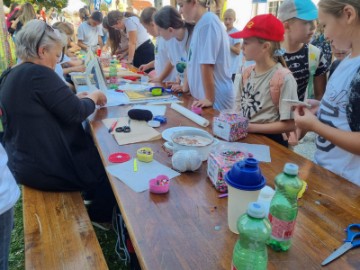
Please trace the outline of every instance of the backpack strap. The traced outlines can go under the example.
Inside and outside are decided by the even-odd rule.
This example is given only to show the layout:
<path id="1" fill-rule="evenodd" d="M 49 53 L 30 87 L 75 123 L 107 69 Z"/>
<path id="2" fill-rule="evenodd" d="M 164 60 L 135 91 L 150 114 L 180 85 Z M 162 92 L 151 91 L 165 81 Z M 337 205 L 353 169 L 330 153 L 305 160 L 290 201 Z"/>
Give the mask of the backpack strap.
<path id="1" fill-rule="evenodd" d="M 242 86 L 244 86 L 247 82 L 250 77 L 252 71 L 254 70 L 255 66 L 256 65 L 251 65 L 246 68 L 244 70 L 242 74 Z"/>
<path id="2" fill-rule="evenodd" d="M 288 69 L 283 67 L 278 69 L 277 69 L 270 81 L 270 93 L 272 101 L 277 108 L 279 108 L 279 105 L 280 101 L 279 101 L 281 93 L 282 88 L 284 83 L 285 77 L 288 74 L 292 72 Z"/>
<path id="3" fill-rule="evenodd" d="M 309 79 L 307 87 L 306 92 L 305 98 L 313 98 L 314 96 L 314 92 L 313 81 L 315 73 L 318 67 L 320 62 L 320 58 L 321 50 L 315 46 L 311 44 L 309 44 L 308 49 L 308 61 L 309 75 Z"/>

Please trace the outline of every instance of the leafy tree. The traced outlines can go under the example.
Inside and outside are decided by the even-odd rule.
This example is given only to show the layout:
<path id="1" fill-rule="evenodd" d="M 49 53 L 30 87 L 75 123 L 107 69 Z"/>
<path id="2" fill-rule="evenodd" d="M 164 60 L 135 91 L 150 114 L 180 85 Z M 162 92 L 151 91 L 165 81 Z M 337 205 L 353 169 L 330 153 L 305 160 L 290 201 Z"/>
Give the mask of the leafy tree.
<path id="1" fill-rule="evenodd" d="M 66 7 L 68 3 L 68 0 L 4 0 L 4 4 L 9 7 L 14 2 L 16 2 L 20 4 L 23 4 L 27 2 L 33 4 L 34 8 L 36 11 L 42 7 L 44 6 L 48 10 L 52 7 L 59 9 L 62 9 Z"/>

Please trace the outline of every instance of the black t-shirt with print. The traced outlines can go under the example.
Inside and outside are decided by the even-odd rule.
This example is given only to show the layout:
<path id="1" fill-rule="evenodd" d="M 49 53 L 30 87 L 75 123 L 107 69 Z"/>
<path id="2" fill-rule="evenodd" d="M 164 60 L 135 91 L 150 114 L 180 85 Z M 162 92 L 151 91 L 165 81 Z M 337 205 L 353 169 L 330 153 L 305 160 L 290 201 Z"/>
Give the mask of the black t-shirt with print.
<path id="1" fill-rule="evenodd" d="M 309 71 L 309 66 L 308 55 L 309 45 L 305 44 L 300 50 L 294 53 L 285 53 L 284 58 L 288 67 L 291 71 L 296 80 L 298 87 L 297 91 L 299 100 L 304 101 L 306 89 L 308 84 L 310 74 Z M 327 72 L 328 68 L 328 65 L 324 57 L 323 53 L 320 53 L 320 59 L 318 68 L 317 68 L 314 77 L 319 76 Z"/>

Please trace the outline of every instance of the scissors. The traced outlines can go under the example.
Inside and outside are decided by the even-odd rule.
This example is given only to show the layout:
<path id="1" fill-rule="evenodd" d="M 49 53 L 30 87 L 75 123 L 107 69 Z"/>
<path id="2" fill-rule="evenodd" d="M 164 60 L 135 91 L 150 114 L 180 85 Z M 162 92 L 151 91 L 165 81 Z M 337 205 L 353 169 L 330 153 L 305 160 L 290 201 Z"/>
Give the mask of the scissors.
<path id="1" fill-rule="evenodd" d="M 128 120 L 128 125 L 122 126 L 123 127 L 118 127 L 114 130 L 117 132 L 121 133 L 121 132 L 125 133 L 129 133 L 131 132 L 130 123 L 131 119 Z"/>
<path id="2" fill-rule="evenodd" d="M 345 230 L 347 235 L 346 239 L 344 241 L 345 243 L 332 253 L 329 257 L 324 260 L 321 264 L 323 266 L 329 263 L 339 257 L 346 252 L 351 249 L 360 246 L 360 224 L 350 224 Z"/>

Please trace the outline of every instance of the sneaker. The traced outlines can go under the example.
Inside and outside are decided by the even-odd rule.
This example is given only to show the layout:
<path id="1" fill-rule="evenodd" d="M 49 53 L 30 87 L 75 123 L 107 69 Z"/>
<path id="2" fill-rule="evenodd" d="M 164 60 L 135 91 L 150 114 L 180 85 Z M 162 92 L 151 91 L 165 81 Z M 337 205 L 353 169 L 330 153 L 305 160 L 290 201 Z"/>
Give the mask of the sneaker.
<path id="1" fill-rule="evenodd" d="M 93 221 L 91 222 L 93 226 L 98 228 L 99 229 L 104 231 L 108 231 L 112 228 L 112 224 L 110 223 L 105 223 L 95 222 Z"/>

